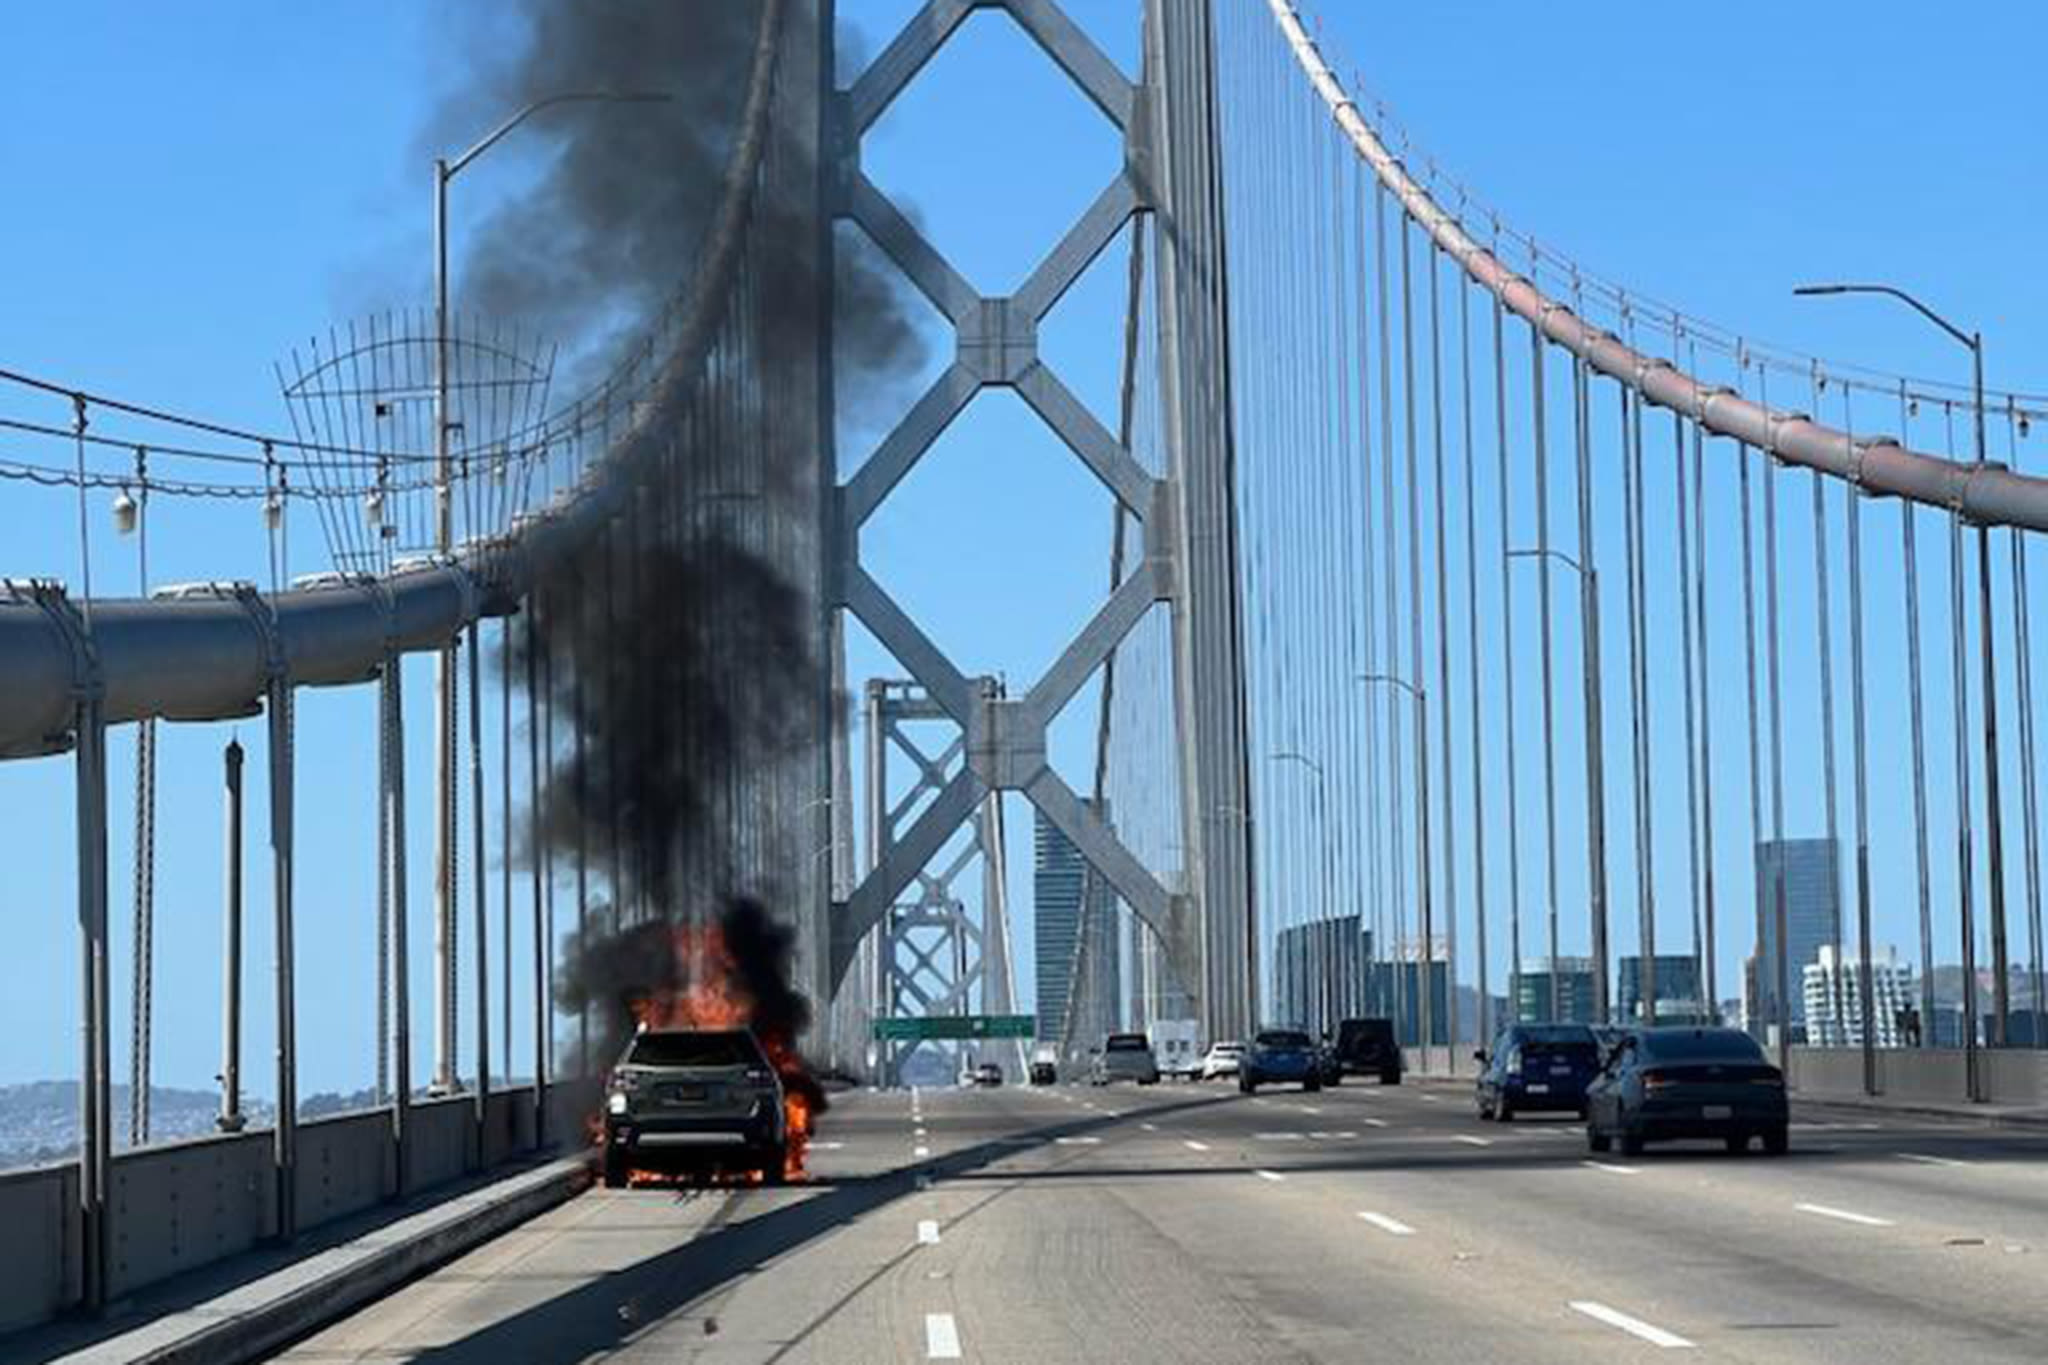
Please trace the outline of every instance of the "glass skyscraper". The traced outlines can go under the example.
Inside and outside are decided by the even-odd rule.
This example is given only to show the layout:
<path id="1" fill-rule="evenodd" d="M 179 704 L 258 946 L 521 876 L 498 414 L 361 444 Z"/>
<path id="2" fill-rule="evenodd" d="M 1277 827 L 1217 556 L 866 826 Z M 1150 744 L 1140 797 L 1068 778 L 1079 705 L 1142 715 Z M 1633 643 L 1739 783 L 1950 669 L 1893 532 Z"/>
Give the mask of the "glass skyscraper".
<path id="1" fill-rule="evenodd" d="M 1756 850 L 1756 894 L 1763 911 L 1764 937 L 1758 957 L 1756 1018 L 1775 1021 L 1778 988 L 1776 886 L 1782 875 L 1787 939 L 1791 951 L 1785 968 L 1790 998 L 1790 1019 L 1795 1028 L 1805 1023 L 1804 968 L 1819 961 L 1820 948 L 1841 942 L 1840 856 L 1838 843 L 1823 837 L 1760 842 Z"/>

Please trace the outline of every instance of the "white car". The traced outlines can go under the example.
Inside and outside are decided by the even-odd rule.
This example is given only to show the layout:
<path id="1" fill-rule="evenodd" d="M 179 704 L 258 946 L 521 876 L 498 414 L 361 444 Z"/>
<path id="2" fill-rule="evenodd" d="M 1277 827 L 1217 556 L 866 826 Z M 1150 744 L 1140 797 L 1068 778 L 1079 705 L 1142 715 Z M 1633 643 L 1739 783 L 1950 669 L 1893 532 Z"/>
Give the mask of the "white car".
<path id="1" fill-rule="evenodd" d="M 1204 1081 L 1237 1076 L 1240 1071 L 1246 1045 L 1234 1040 L 1213 1044 L 1202 1062 L 1200 1076 Z"/>

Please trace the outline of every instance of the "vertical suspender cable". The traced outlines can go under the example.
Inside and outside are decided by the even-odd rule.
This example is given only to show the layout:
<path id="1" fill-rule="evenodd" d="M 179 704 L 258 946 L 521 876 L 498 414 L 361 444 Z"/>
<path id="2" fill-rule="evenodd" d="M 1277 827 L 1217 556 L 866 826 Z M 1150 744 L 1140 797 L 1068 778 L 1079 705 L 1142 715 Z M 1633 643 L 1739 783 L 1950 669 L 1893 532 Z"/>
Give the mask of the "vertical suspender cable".
<path id="1" fill-rule="evenodd" d="M 1950 598 L 1952 711 L 1955 722 L 1955 787 L 1956 791 L 1959 925 L 1962 971 L 1962 1043 L 1965 1053 L 1966 1097 L 1971 1100 L 1979 1098 L 1976 1000 L 1977 996 L 1970 766 L 1969 759 L 1969 716 L 1964 603 L 1964 562 L 1961 509 L 1950 509 Z M 1951 450 L 1953 446 L 1953 407 L 1945 403 Z"/>
<path id="2" fill-rule="evenodd" d="M 1813 470 L 1811 477 L 1816 595 L 1816 616 L 1823 768 L 1822 777 L 1826 835 L 1834 868 L 1836 889 L 1830 912 L 1830 939 L 1836 955 L 1836 969 L 1829 976 L 1833 1028 L 1839 1032 L 1846 1024 L 1841 948 L 1844 938 L 1841 917 L 1841 861 L 1839 827 L 1828 533 L 1823 475 Z M 1814 368 L 1813 408 L 1818 412 L 1826 381 Z M 1839 1045 L 1847 1045 L 1846 1035 L 1838 1040 Z"/>
<path id="3" fill-rule="evenodd" d="M 514 869 L 514 811 L 512 785 L 513 749 L 513 675 L 515 659 L 511 615 L 500 620 L 500 899 L 501 1075 L 509 1086 L 513 1067 L 513 957 L 512 953 Z"/>
<path id="4" fill-rule="evenodd" d="M 1681 645 L 1687 801 L 1688 860 L 1694 1022 L 1705 1024 L 1712 1020 L 1711 999 L 1705 987 L 1704 957 L 1707 952 L 1703 929 L 1701 883 L 1706 870 L 1702 862 L 1700 827 L 1703 814 L 1699 776 L 1703 765 L 1697 739 L 1699 712 L 1705 708 L 1705 692 L 1696 685 L 1698 676 L 1692 628 L 1693 611 L 1691 490 L 1689 483 L 1691 453 L 1688 448 L 1685 415 L 1673 411 L 1674 491 L 1679 610 L 1677 618 Z M 1678 362 L 1679 334 L 1674 326 L 1672 362 Z"/>
<path id="5" fill-rule="evenodd" d="M 1436 712 L 1441 740 L 1441 835 L 1443 878 L 1443 912 L 1446 970 L 1446 1037 L 1451 1072 L 1456 1070 L 1458 1037 L 1458 976 L 1456 946 L 1456 841 L 1454 817 L 1455 789 L 1453 771 L 1450 611 L 1445 500 L 1447 471 L 1444 447 L 1439 275 L 1441 248 L 1430 245 L 1429 272 L 1432 409 L 1434 460 L 1436 591 L 1435 607 L 1438 629 L 1438 694 Z M 1433 950 L 1428 956 L 1425 973 L 1434 959 Z M 1418 684 L 1423 671 L 1417 667 Z"/>
<path id="6" fill-rule="evenodd" d="M 1709 1022 L 1721 1022 L 1717 948 L 1716 893 L 1713 805 L 1712 689 L 1707 621 L 1709 583 L 1707 552 L 1707 529 L 1702 426 L 1696 418 L 1690 425 L 1693 489 L 1694 539 L 1696 562 L 1693 629 L 1695 633 L 1699 696 L 1699 740 L 1701 791 L 1700 822 L 1704 957 L 1700 986 L 1703 997 L 1703 1016 Z"/>
<path id="7" fill-rule="evenodd" d="M 1920 1018 L 1916 1041 L 1922 1046 L 1932 1046 L 1936 1014 L 1931 893 L 1931 862 L 1925 752 L 1925 729 L 1920 612 L 1921 606 L 1915 533 L 1918 509 L 1911 501 L 1900 500 L 1910 716 L 1921 975 L 1920 988 Z M 1910 420 L 1918 405 L 1908 398 L 1903 380 L 1899 392 L 1902 441 L 1910 441 Z"/>
<path id="8" fill-rule="evenodd" d="M 2021 756 L 2023 816 L 2031 987 L 2031 1042 L 2036 1049 L 2048 1047 L 2048 1017 L 2044 1017 L 2044 986 L 2048 981 L 2043 962 L 2043 933 L 2036 749 L 2030 637 L 2031 630 L 2027 567 L 2027 544 L 2024 534 L 2016 527 L 2011 534 L 2012 582 Z M 2007 413 L 2011 465 L 2017 467 L 2018 419 L 2012 398 L 2008 398 Z"/>
<path id="9" fill-rule="evenodd" d="M 1864 1093 L 1878 1093 L 1876 1046 L 1877 1024 L 1874 978 L 1870 874 L 1863 618 L 1860 465 L 1859 457 L 1856 480 L 1851 482 L 1847 496 L 1847 522 L 1850 617 L 1852 741 L 1852 780 L 1856 817 L 1857 918 L 1858 922 L 1860 1015 Z M 1855 451 L 1852 398 L 1853 387 L 1843 385 L 1844 428 Z"/>
<path id="10" fill-rule="evenodd" d="M 486 1146 L 490 1081 L 489 1027 L 490 1003 L 487 928 L 488 924 L 487 861 L 481 667 L 481 624 L 473 620 L 468 631 L 468 735 L 469 739 L 472 817 L 475 944 L 476 1077 L 475 1108 L 478 1167 L 488 1164 Z"/>
<path id="11" fill-rule="evenodd" d="M 1459 285 L 1459 339 L 1465 521 L 1468 655 L 1469 661 L 1469 755 L 1474 872 L 1475 980 L 1478 993 L 1478 1043 L 1490 1046 L 1493 1023 L 1489 966 L 1486 883 L 1485 800 L 1483 790 L 1482 754 L 1485 747 L 1482 725 L 1482 680 L 1485 675 L 1480 637 L 1480 609 L 1477 558 L 1476 465 L 1474 433 L 1469 279 L 1460 274 Z M 1503 660 L 1503 672 L 1512 667 L 1512 660 Z"/>
<path id="12" fill-rule="evenodd" d="M 1562 998 L 1558 898 L 1554 680 L 1547 421 L 1547 378 L 1542 327 L 1531 327 L 1532 421 L 1535 459 L 1541 676 L 1541 690 L 1544 736 L 1545 879 L 1549 970 L 1549 1018 L 1568 1019 Z"/>
<path id="13" fill-rule="evenodd" d="M 1755 568 L 1750 447 L 1738 442 L 1744 620 L 1748 775 L 1751 848 L 1758 851 L 1751 881 L 1754 922 L 1753 946 L 1745 978 L 1745 1011 L 1749 1027 L 1760 1043 L 1768 1041 L 1769 1011 L 1765 1004 L 1770 994 L 1765 975 L 1768 968 L 1765 950 L 1768 940 L 1764 889 L 1763 832 Z"/>
<path id="14" fill-rule="evenodd" d="M 1635 877 L 1637 885 L 1638 950 L 1635 996 L 1640 1018 L 1624 1019 L 1624 1023 L 1656 1024 L 1655 935 L 1655 895 L 1650 808 L 1651 796 L 1647 757 L 1647 699 L 1646 695 L 1643 528 L 1644 512 L 1640 409 L 1634 390 L 1624 385 L 1619 388 L 1623 469 L 1624 521 L 1629 650 L 1632 799 Z"/>
<path id="15" fill-rule="evenodd" d="M 147 717 L 137 724 L 131 1051 L 130 1145 L 143 1146 L 150 1139 L 153 1014 L 153 939 L 156 776 L 156 722 Z M 146 598 L 149 593 L 148 546 L 148 487 L 143 453 L 138 450 L 136 506 L 139 593 Z"/>
<path id="16" fill-rule="evenodd" d="M 1573 357 L 1575 470 L 1581 615 L 1582 673 L 1590 931 L 1592 966 L 1592 1011 L 1595 1022 L 1612 1023 L 1610 913 L 1607 861 L 1606 801 L 1599 582 L 1593 492 L 1591 404 L 1593 384 L 1591 372 L 1581 358 Z"/>
<path id="17" fill-rule="evenodd" d="M 1410 639 L 1408 681 L 1419 695 L 1424 675 L 1422 619 L 1424 599 L 1421 575 L 1421 550 L 1411 238 L 1409 216 L 1404 209 L 1399 218 L 1404 390 L 1404 435 Z M 1419 949 L 1417 960 L 1418 1035 L 1426 1067 L 1434 1043 L 1432 983 L 1434 956 L 1432 908 L 1432 873 L 1427 852 L 1429 816 L 1426 793 L 1420 788 L 1426 779 L 1426 708 L 1415 707 L 1417 764 L 1414 794 L 1419 846 L 1417 881 Z"/>
<path id="18" fill-rule="evenodd" d="M 1771 445 L 1763 452 L 1767 652 L 1767 694 L 1770 737 L 1770 783 L 1772 831 L 1775 854 L 1772 883 L 1774 941 L 1773 977 L 1779 1033 L 1777 1046 L 1780 1068 L 1789 1074 L 1792 1013 L 1790 990 L 1787 890 L 1785 875 L 1782 714 L 1780 676 L 1779 587 L 1777 557 L 1776 481 L 1777 461 L 1773 432 Z M 1767 372 L 1759 366 L 1759 400 L 1768 410 Z M 1838 872 L 1831 866 L 1831 873 L 1838 887 Z"/>
<path id="19" fill-rule="evenodd" d="M 1382 454 L 1382 534 L 1385 605 L 1385 668 L 1397 674 L 1400 662 L 1393 403 L 1391 371 L 1391 306 L 1388 283 L 1384 183 L 1375 181 L 1375 234 L 1379 323 Z M 1388 847 L 1393 915 L 1391 963 L 1396 1034 L 1404 1040 L 1407 1036 L 1406 975 L 1402 941 L 1406 928 L 1406 852 L 1403 840 L 1402 808 L 1399 793 L 1405 779 L 1401 767 L 1401 718 L 1404 705 L 1401 698 L 1387 689 L 1387 783 L 1385 794 L 1389 834 Z"/>
<path id="20" fill-rule="evenodd" d="M 1504 323 L 1505 310 L 1499 292 L 1493 297 L 1492 320 L 1500 572 L 1503 698 L 1505 741 L 1508 866 L 1509 870 L 1509 927 L 1508 1018 L 1515 1021 L 1522 1017 L 1521 998 L 1522 949 L 1521 926 L 1520 820 L 1517 754 L 1517 677 L 1519 665 L 1515 644 L 1511 548 L 1512 483 L 1509 454 Z"/>

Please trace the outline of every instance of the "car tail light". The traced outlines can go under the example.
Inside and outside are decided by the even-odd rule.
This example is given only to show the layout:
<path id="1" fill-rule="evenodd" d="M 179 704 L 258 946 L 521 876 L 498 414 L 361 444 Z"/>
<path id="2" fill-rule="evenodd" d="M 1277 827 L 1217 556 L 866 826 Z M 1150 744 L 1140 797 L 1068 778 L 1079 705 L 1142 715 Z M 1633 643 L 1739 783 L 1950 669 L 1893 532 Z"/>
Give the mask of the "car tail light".
<path id="1" fill-rule="evenodd" d="M 765 1069 L 757 1068 L 751 1068 L 745 1074 L 745 1079 L 749 1082 L 756 1085 L 764 1085 L 770 1083 L 773 1079 L 773 1073 Z"/>
<path id="2" fill-rule="evenodd" d="M 1749 1079 L 1751 1084 L 1782 1089 L 1784 1085 L 1784 1078 L 1781 1072 L 1772 1071 L 1768 1073 L 1753 1076 Z"/>
<path id="3" fill-rule="evenodd" d="M 1667 1073 L 1652 1071 L 1643 1074 L 1642 1080 L 1645 1091 L 1653 1091 L 1667 1088 L 1677 1083 L 1677 1078 Z"/>
<path id="4" fill-rule="evenodd" d="M 614 1069 L 608 1079 L 609 1088 L 623 1092 L 635 1092 L 640 1088 L 641 1079 L 637 1072 L 621 1069 Z"/>

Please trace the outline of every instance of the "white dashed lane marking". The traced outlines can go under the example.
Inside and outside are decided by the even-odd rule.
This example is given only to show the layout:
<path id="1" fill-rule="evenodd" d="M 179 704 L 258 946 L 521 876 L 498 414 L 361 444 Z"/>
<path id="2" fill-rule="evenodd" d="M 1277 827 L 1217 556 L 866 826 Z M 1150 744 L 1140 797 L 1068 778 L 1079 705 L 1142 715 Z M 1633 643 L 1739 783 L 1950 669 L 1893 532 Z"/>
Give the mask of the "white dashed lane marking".
<path id="1" fill-rule="evenodd" d="M 1655 1346 L 1667 1349 L 1691 1349 L 1696 1344 L 1681 1336 L 1594 1301 L 1572 1301 L 1569 1305 L 1574 1311 L 1630 1334 Z"/>
<path id="2" fill-rule="evenodd" d="M 950 1313 L 930 1313 L 925 1315 L 927 1347 L 927 1358 L 935 1360 L 956 1360 L 962 1358 L 961 1340 L 954 1315 Z"/>
<path id="3" fill-rule="evenodd" d="M 917 1227 L 917 1242 L 921 1245 L 937 1245 L 940 1241 L 939 1223 L 935 1220 L 928 1219 L 919 1221 Z"/>
<path id="4" fill-rule="evenodd" d="M 1415 1229 L 1411 1226 L 1387 1215 L 1371 1211 L 1360 1211 L 1357 1217 L 1391 1235 L 1400 1236 L 1414 1236 Z"/>
<path id="5" fill-rule="evenodd" d="M 1834 1207 L 1802 1202 L 1793 1206 L 1799 1211 L 1867 1227 L 1891 1227 L 1896 1225 L 1890 1220 Z"/>

